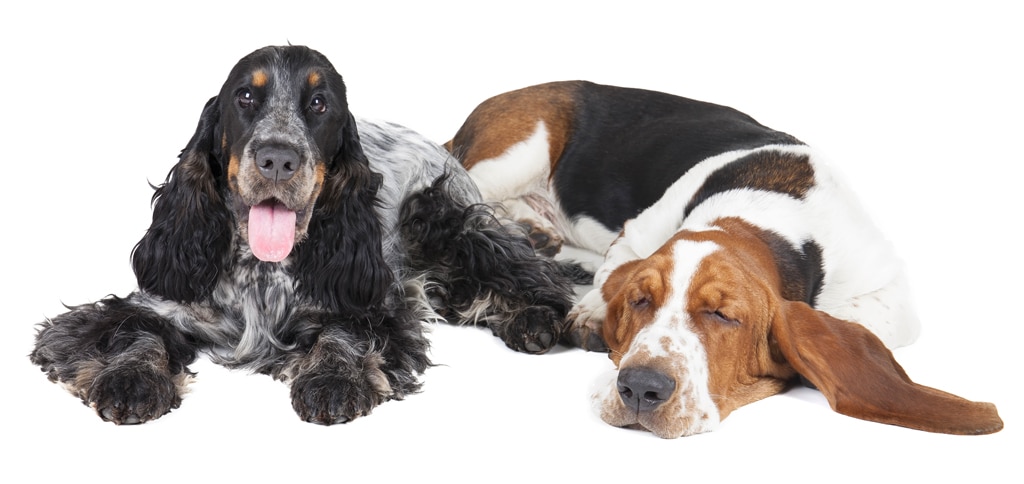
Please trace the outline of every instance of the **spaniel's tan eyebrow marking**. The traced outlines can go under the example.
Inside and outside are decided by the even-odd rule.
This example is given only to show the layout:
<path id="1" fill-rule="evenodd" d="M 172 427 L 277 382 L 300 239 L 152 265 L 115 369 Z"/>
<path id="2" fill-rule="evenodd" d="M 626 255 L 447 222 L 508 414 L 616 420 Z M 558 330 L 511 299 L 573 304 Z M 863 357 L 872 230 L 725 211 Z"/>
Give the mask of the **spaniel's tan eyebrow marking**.
<path id="1" fill-rule="evenodd" d="M 252 84 L 256 87 L 263 87 L 267 84 L 268 77 L 265 71 L 260 69 L 253 72 L 251 78 Z"/>

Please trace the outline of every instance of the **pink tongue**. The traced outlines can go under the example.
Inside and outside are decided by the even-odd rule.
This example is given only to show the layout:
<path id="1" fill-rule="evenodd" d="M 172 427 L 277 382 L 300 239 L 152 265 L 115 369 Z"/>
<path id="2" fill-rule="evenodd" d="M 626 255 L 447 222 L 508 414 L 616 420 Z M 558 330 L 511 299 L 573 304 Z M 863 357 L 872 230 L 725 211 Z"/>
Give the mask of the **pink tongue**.
<path id="1" fill-rule="evenodd" d="M 250 208 L 248 230 L 249 244 L 254 255 L 260 260 L 270 262 L 278 262 L 286 258 L 293 247 L 295 232 L 296 213 L 279 202 L 264 202 Z"/>

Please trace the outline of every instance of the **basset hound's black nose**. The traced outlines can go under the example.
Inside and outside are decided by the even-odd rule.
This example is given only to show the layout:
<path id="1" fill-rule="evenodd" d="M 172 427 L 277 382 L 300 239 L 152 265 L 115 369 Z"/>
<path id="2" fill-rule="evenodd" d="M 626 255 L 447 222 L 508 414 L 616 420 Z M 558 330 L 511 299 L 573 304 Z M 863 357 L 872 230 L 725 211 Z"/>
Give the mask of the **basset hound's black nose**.
<path id="1" fill-rule="evenodd" d="M 620 397 L 626 406 L 642 412 L 652 411 L 670 398 L 676 387 L 675 380 L 661 372 L 647 368 L 625 368 L 618 373 L 617 387 Z"/>

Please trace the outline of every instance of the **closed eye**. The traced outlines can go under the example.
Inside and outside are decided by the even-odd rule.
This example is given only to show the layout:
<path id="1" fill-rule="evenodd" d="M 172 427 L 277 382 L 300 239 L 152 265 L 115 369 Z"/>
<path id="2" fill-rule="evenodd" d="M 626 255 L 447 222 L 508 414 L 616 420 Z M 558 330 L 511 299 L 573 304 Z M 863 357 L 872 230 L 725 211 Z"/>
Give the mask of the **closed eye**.
<path id="1" fill-rule="evenodd" d="M 650 298 L 643 296 L 638 296 L 629 300 L 629 304 L 636 310 L 640 310 L 645 309 L 649 306 L 650 302 Z"/>
<path id="2" fill-rule="evenodd" d="M 707 311 L 706 313 L 710 319 L 721 324 L 724 324 L 732 326 L 740 326 L 740 321 L 734 318 L 729 317 L 719 310 L 714 311 Z"/>

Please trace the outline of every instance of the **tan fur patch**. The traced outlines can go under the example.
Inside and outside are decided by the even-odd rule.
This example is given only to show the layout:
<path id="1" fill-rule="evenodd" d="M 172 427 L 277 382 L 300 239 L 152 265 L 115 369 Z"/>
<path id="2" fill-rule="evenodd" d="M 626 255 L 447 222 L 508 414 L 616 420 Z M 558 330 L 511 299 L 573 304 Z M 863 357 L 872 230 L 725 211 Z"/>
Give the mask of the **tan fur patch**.
<path id="1" fill-rule="evenodd" d="M 393 391 L 387 376 L 380 368 L 386 363 L 384 357 L 379 353 L 374 352 L 366 355 L 363 359 L 363 368 L 366 379 L 375 390 L 382 395 L 391 395 Z"/>
<path id="2" fill-rule="evenodd" d="M 668 282 L 663 277 L 671 273 L 673 264 L 670 244 L 666 244 L 657 252 L 647 259 L 627 262 L 615 269 L 601 288 L 604 299 L 608 302 L 607 317 L 602 326 L 602 335 L 611 350 L 609 356 L 617 365 L 621 358 L 630 347 L 636 334 L 653 321 L 657 309 L 664 304 L 668 293 L 671 289 Z"/>
<path id="3" fill-rule="evenodd" d="M 326 169 L 325 164 L 321 162 L 317 162 L 314 166 L 313 181 L 313 185 L 308 202 L 311 206 L 319 196 L 322 191 L 323 186 L 326 175 Z M 308 211 L 306 222 L 312 215 L 312 211 Z"/>
<path id="4" fill-rule="evenodd" d="M 265 71 L 261 70 L 256 70 L 258 71 L 253 72 L 251 81 L 254 86 L 259 87 L 263 87 L 267 84 L 268 77 Z"/>
<path id="5" fill-rule="evenodd" d="M 91 387 L 94 380 L 100 374 L 104 368 L 103 364 L 94 360 L 89 360 L 82 363 L 76 375 L 74 381 L 61 381 L 62 386 L 69 392 L 85 401 L 88 399 L 88 392 Z"/>
<path id="6" fill-rule="evenodd" d="M 317 187 L 322 186 L 324 180 L 326 175 L 326 171 L 325 164 L 321 162 L 317 162 L 315 166 L 315 182 Z"/>
<path id="7" fill-rule="evenodd" d="M 228 169 L 227 173 L 229 181 L 237 180 L 239 174 L 240 168 L 240 161 L 238 155 L 232 153 L 229 160 Z"/>
<path id="8" fill-rule="evenodd" d="M 687 296 L 687 312 L 698 322 L 695 327 L 701 337 L 709 362 L 709 389 L 715 396 L 721 420 L 737 408 L 780 392 L 794 373 L 788 365 L 773 358 L 768 338 L 779 297 L 780 278 L 770 250 L 758 236 L 759 229 L 738 218 L 725 218 L 714 222 L 721 230 L 685 234 L 687 239 L 712 241 L 722 248 L 704 259 L 694 275 Z M 722 317 L 736 322 L 731 324 L 720 319 Z"/>
<path id="9" fill-rule="evenodd" d="M 787 194 L 796 198 L 803 198 L 814 185 L 814 171 L 807 155 L 800 155 L 771 151 L 767 151 L 755 154 L 757 169 L 744 171 L 736 174 L 736 182 L 741 186 L 768 191 L 773 191 Z"/>
<path id="10" fill-rule="evenodd" d="M 535 131 L 538 121 L 543 121 L 549 133 L 549 153 L 552 174 L 573 130 L 575 93 L 579 88 L 578 82 L 556 82 L 533 86 L 495 96 L 481 103 L 471 114 L 452 140 L 445 144 L 449 151 L 458 156 L 467 170 L 481 161 L 500 156 L 512 146 L 529 138 Z"/>

